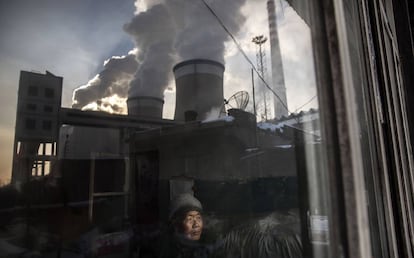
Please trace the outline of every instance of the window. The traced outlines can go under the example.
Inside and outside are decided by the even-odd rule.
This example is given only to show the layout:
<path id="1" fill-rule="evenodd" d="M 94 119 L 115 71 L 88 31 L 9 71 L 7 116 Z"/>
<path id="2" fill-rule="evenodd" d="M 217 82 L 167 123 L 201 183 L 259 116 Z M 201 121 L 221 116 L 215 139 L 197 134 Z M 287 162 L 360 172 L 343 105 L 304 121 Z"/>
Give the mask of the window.
<path id="1" fill-rule="evenodd" d="M 34 97 L 38 96 L 38 92 L 39 90 L 37 86 L 29 86 L 28 89 L 28 96 L 33 97 Z"/>
<path id="2" fill-rule="evenodd" d="M 48 105 L 45 105 L 44 108 L 44 112 L 51 113 L 53 112 L 53 107 Z"/>
<path id="3" fill-rule="evenodd" d="M 25 121 L 25 129 L 30 130 L 35 130 L 36 128 L 36 120 L 28 118 Z"/>
<path id="4" fill-rule="evenodd" d="M 45 97 L 48 98 L 54 98 L 55 93 L 53 89 L 49 88 L 45 88 Z"/>
<path id="5" fill-rule="evenodd" d="M 42 125 L 42 129 L 44 130 L 51 131 L 52 127 L 52 121 L 43 121 Z"/>
<path id="6" fill-rule="evenodd" d="M 26 110 L 29 111 L 36 111 L 37 109 L 37 105 L 32 103 L 30 103 L 26 105 Z"/>
<path id="7" fill-rule="evenodd" d="M 397 28 L 404 24 L 394 0 L 265 0 L 212 0 L 164 1 L 138 0 L 128 8 L 117 9 L 120 4 L 98 5 L 104 11 L 115 10 L 118 18 L 107 17 L 111 26 L 103 22 L 96 35 L 113 36 L 113 24 L 123 17 L 123 32 L 130 36 L 107 42 L 109 50 L 118 44 L 131 49 L 105 61 L 101 71 L 71 93 L 63 89 L 62 104 L 76 108 L 61 108 L 55 105 L 61 91 L 53 82 L 61 79 L 51 73 L 41 74 L 27 73 L 33 78 L 22 77 L 22 82 L 45 82 L 38 88 L 31 86 L 23 97 L 34 96 L 21 113 L 40 112 L 25 120 L 17 119 L 28 131 L 16 137 L 13 155 L 13 185 L 0 191 L 0 234 L 15 256 L 32 253 L 49 257 L 239 257 L 379 258 L 411 257 L 414 222 L 412 139 L 408 136 L 412 117 L 407 113 L 404 87 L 411 87 L 405 73 L 414 66 L 403 67 L 411 57 L 402 55 Z M 90 71 L 89 62 L 63 63 L 67 71 Z M 65 17 L 79 17 L 71 8 L 65 8 Z M 121 9 L 129 9 L 129 17 L 118 14 Z M 412 38 L 403 36 L 411 48 Z M 23 227 L 30 230 L 4 230 Z M 80 42 L 79 49 L 88 48 Z"/>

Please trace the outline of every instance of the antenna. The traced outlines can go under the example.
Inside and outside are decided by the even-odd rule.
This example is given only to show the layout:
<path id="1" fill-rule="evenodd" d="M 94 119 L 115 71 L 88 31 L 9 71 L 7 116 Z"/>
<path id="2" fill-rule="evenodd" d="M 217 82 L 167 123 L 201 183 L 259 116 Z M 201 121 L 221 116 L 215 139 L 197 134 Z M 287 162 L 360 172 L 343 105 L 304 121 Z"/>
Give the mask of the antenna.
<path id="1" fill-rule="evenodd" d="M 224 104 L 228 106 L 230 108 L 235 108 L 243 110 L 245 110 L 249 101 L 249 95 L 247 91 L 239 91 L 232 95 L 229 99 L 224 101 Z"/>
<path id="2" fill-rule="evenodd" d="M 224 102 L 221 111 L 221 113 L 225 113 L 230 109 L 236 109 L 245 110 L 249 102 L 249 95 L 247 91 L 239 91 L 234 94 L 228 99 L 224 99 Z"/>
<path id="3" fill-rule="evenodd" d="M 264 64 L 265 57 L 265 53 L 263 50 L 262 46 L 267 40 L 266 36 L 260 35 L 259 36 L 255 36 L 252 40 L 253 44 L 254 43 L 258 46 L 256 55 L 257 59 L 257 65 L 259 73 L 262 78 L 265 78 L 265 74 L 266 68 Z M 264 114 L 262 115 L 265 120 L 267 120 L 267 97 L 266 90 L 262 90 L 263 100 L 264 110 Z"/>

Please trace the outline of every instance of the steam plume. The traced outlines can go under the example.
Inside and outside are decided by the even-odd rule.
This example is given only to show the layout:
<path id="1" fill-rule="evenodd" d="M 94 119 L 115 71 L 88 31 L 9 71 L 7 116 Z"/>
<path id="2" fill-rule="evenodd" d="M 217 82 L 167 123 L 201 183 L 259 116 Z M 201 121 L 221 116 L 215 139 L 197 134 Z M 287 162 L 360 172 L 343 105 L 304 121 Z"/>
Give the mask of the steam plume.
<path id="1" fill-rule="evenodd" d="M 221 26 L 217 20 L 201 1 L 188 1 L 182 10 L 186 13 L 184 16 L 184 25 L 183 29 L 178 35 L 175 45 L 179 55 L 183 60 L 194 58 L 203 58 L 212 59 L 219 62 L 224 63 L 224 55 L 225 47 L 224 43 L 229 39 L 229 36 Z M 245 18 L 240 11 L 246 0 L 239 0 L 225 1 L 215 0 L 213 1 L 208 1 L 210 6 L 214 9 L 217 15 L 226 26 L 231 33 L 237 33 L 245 22 Z"/>
<path id="2" fill-rule="evenodd" d="M 164 89 L 168 83 L 170 71 L 173 61 L 173 44 L 176 33 L 176 29 L 173 23 L 173 19 L 165 4 L 158 4 L 151 7 L 146 11 L 140 13 L 133 18 L 132 21 L 124 26 L 124 30 L 128 33 L 133 36 L 136 46 L 139 51 L 137 56 L 139 67 L 135 74 L 134 78 L 130 84 L 130 91 L 129 96 L 135 96 L 139 95 L 159 97 L 163 97 Z"/>
<path id="3" fill-rule="evenodd" d="M 128 66 L 125 72 L 115 68 L 116 74 L 111 75 L 118 81 L 122 78 L 123 82 L 130 81 L 128 96 L 132 97 L 137 95 L 163 98 L 163 94 L 172 76 L 172 67 L 174 63 L 182 60 L 196 58 L 206 58 L 224 63 L 225 42 L 229 39 L 229 35 L 223 30 L 218 22 L 201 1 L 193 0 L 174 0 L 138 1 L 134 4 L 138 8 L 148 8 L 144 10 L 137 10 L 133 19 L 124 26 L 124 30 L 133 37 L 137 50 L 135 58 L 135 65 Z M 74 91 L 74 107 L 82 107 L 87 104 L 116 93 L 120 96 L 126 96 L 126 88 L 124 84 L 120 87 L 113 87 L 114 83 L 107 83 L 104 79 L 111 76 L 103 76 L 107 69 L 105 65 L 105 70 L 86 85 Z M 244 4 L 245 0 L 224 1 L 220 0 L 209 0 L 209 4 L 216 12 L 231 33 L 237 34 L 246 19 L 241 12 L 241 8 Z"/>
<path id="4" fill-rule="evenodd" d="M 90 104 L 95 102 L 99 107 L 103 103 L 102 99 L 116 95 L 121 98 L 126 98 L 128 93 L 129 83 L 133 76 L 133 74 L 137 68 L 138 64 L 135 58 L 135 54 L 131 53 L 121 57 L 114 57 L 104 62 L 104 70 L 97 75 L 86 84 L 76 89 L 73 94 L 73 108 L 77 108 L 81 109 Z M 119 113 L 119 107 L 115 106 L 113 108 L 113 112 Z"/>
<path id="5" fill-rule="evenodd" d="M 201 1 L 165 0 L 164 2 L 154 5 L 145 12 L 139 13 L 130 23 L 125 25 L 124 29 L 134 37 L 138 49 L 146 51 L 138 56 L 140 66 L 135 74 L 135 78 L 131 81 L 130 96 L 141 95 L 153 96 L 162 98 L 171 76 L 172 64 L 180 59 L 204 58 L 211 59 L 224 63 L 225 42 L 229 39 L 228 35 Z M 221 1 L 214 0 L 209 3 L 218 13 L 217 14 L 230 31 L 237 34 L 246 18 L 239 12 L 246 0 Z"/>

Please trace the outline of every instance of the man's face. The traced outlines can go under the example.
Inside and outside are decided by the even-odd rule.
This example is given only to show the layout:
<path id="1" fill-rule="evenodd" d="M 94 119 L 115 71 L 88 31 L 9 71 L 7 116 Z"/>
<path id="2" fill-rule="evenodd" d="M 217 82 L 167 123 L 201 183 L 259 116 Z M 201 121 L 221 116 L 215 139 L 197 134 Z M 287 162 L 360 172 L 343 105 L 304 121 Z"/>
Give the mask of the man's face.
<path id="1" fill-rule="evenodd" d="M 183 229 L 183 233 L 185 237 L 191 240 L 198 240 L 200 239 L 203 227 L 203 222 L 201 214 L 197 211 L 191 211 L 187 212 L 185 217 L 182 223 Z"/>

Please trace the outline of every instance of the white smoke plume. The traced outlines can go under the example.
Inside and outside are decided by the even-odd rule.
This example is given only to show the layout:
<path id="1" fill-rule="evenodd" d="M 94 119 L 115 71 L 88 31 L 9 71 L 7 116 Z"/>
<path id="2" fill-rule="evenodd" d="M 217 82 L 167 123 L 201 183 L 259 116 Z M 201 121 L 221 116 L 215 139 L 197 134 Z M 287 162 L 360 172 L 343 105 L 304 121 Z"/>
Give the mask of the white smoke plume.
<path id="1" fill-rule="evenodd" d="M 150 7 L 146 11 L 138 13 L 131 22 L 125 25 L 124 29 L 134 37 L 137 48 L 141 50 L 138 59 L 140 65 L 130 86 L 130 96 L 140 95 L 153 96 L 162 98 L 165 90 L 172 75 L 171 70 L 174 63 L 178 61 L 196 58 L 203 58 L 210 59 L 224 63 L 225 42 L 229 39 L 228 35 L 202 1 L 176 0 L 165 0 Z M 245 19 L 240 10 L 246 0 L 221 1 L 217 0 L 212 0 L 208 3 L 217 13 L 221 20 L 232 33 L 237 33 L 244 23 Z"/>
<path id="2" fill-rule="evenodd" d="M 132 21 L 124 26 L 124 30 L 128 33 L 133 36 L 138 52 L 137 59 L 139 67 L 135 74 L 134 78 L 130 84 L 130 91 L 129 96 L 152 96 L 162 98 L 164 89 L 168 83 L 169 79 L 170 69 L 174 60 L 173 55 L 173 44 L 176 34 L 176 29 L 171 14 L 165 4 L 157 4 L 152 6 L 146 11 L 138 13 L 132 20 Z"/>
<path id="3" fill-rule="evenodd" d="M 222 108 L 214 108 L 214 107 L 209 111 L 207 112 L 203 121 L 203 122 L 207 122 L 214 121 L 220 118 L 220 117 L 224 111 Z"/>
<path id="4" fill-rule="evenodd" d="M 128 94 L 129 84 L 138 65 L 135 55 L 132 50 L 128 55 L 119 57 L 115 56 L 104 62 L 104 69 L 86 84 L 76 89 L 73 94 L 73 108 L 84 109 L 86 107 L 96 110 L 102 110 L 101 106 L 106 103 L 103 109 L 107 111 L 112 110 L 113 113 L 123 113 L 118 104 L 115 104 L 111 107 L 107 107 L 112 105 L 111 102 L 105 101 L 106 98 L 116 95 L 120 98 L 127 98 Z M 96 108 L 90 108 L 95 106 Z"/>
<path id="5" fill-rule="evenodd" d="M 214 60 L 219 62 L 224 63 L 225 42 L 231 38 L 221 26 L 219 22 L 208 9 L 201 0 L 198 1 L 188 1 L 182 9 L 184 20 L 183 29 L 178 35 L 175 45 L 180 58 L 185 60 L 193 58 L 205 58 Z M 207 2 L 222 22 L 231 33 L 237 34 L 244 23 L 246 18 L 241 12 L 241 8 L 244 4 L 246 0 L 234 0 L 230 1 L 212 0 Z"/>
<path id="6" fill-rule="evenodd" d="M 196 58 L 203 58 L 210 59 L 224 63 L 225 42 L 229 40 L 229 36 L 201 0 L 137 0 L 135 4 L 137 8 L 134 18 L 124 26 L 124 30 L 133 37 L 137 51 L 135 61 L 136 65 L 133 72 L 134 65 L 123 67 L 129 71 L 124 72 L 120 69 L 113 69 L 118 73 L 111 75 L 118 79 L 126 77 L 125 81 L 129 80 L 132 73 L 134 78 L 130 81 L 128 96 L 150 96 L 162 98 L 172 76 L 172 66 L 179 61 Z M 106 70 L 106 66 L 104 71 L 85 85 L 74 91 L 74 107 L 80 108 L 99 99 L 110 96 L 109 93 L 116 94 L 122 97 L 126 96 L 124 84 L 120 87 L 112 87 L 113 83 L 108 83 L 102 78 L 106 78 L 103 74 Z M 245 17 L 240 11 L 246 0 L 233 0 L 229 1 L 215 0 L 209 0 L 208 3 L 226 26 L 230 32 L 236 35 L 244 24 Z"/>

